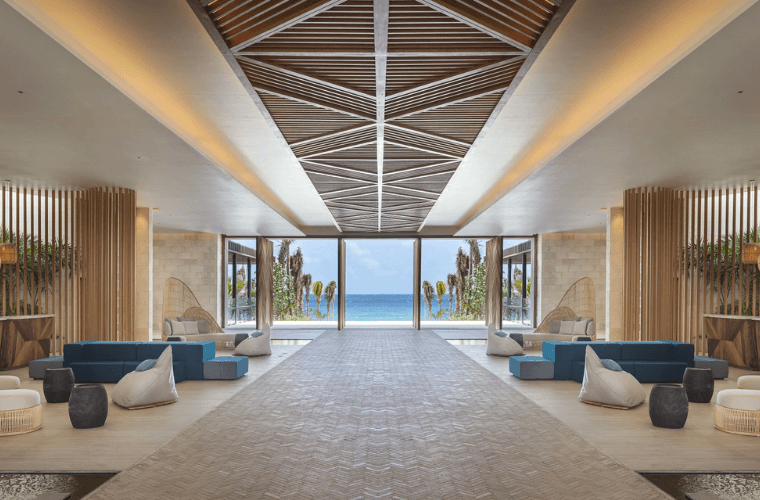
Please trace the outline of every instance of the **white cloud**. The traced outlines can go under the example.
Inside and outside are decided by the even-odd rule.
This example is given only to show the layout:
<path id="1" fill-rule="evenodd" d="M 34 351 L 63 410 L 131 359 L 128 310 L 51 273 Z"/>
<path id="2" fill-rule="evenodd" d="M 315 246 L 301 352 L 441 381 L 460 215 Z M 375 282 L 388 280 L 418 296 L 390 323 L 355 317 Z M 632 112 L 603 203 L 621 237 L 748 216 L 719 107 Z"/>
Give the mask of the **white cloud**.
<path id="1" fill-rule="evenodd" d="M 361 247 L 358 242 L 354 241 L 347 241 L 346 243 L 347 249 L 359 256 L 371 254 L 370 250 Z"/>

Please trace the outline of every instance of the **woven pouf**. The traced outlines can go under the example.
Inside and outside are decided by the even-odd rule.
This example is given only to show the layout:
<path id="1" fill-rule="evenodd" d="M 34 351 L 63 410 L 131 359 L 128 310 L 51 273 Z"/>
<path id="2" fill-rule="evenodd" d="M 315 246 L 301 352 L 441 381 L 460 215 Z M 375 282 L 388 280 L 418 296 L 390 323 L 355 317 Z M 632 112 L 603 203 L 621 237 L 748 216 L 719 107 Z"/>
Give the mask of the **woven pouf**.
<path id="1" fill-rule="evenodd" d="M 42 407 L 40 403 L 40 396 L 38 392 L 33 390 L 19 389 L 12 390 L 0 390 L 0 436 L 6 436 L 31 432 L 40 429 L 42 425 L 43 416 Z"/>
<path id="2" fill-rule="evenodd" d="M 676 384 L 655 384 L 650 393 L 649 402 L 649 411 L 650 419 L 653 425 L 660 428 L 677 429 L 683 428 L 688 417 L 689 403 L 687 393 L 685 388 Z"/>
<path id="3" fill-rule="evenodd" d="M 760 437 L 760 390 L 738 389 L 731 389 L 718 392 L 714 415 L 714 424 L 719 430 L 730 433 Z"/>

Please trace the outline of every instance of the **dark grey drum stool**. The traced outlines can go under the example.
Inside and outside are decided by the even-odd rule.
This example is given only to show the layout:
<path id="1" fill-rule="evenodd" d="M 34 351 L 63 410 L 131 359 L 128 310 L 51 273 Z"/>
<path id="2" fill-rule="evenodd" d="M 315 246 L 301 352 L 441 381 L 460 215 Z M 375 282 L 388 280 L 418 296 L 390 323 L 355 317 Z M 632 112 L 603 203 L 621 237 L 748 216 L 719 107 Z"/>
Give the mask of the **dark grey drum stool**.
<path id="1" fill-rule="evenodd" d="M 684 426 L 688 416 L 689 402 L 686 389 L 678 384 L 655 384 L 650 393 L 649 402 L 649 413 L 652 424 L 657 427 L 672 429 L 678 429 Z"/>
<path id="2" fill-rule="evenodd" d="M 45 371 L 43 379 L 43 390 L 47 403 L 64 403 L 69 401 L 70 394 L 75 384 L 74 374 L 70 368 L 50 368 Z"/>
<path id="3" fill-rule="evenodd" d="M 523 347 L 523 334 L 517 333 L 511 333 L 510 332 L 509 337 L 510 338 L 516 342 L 522 347 Z"/>
<path id="4" fill-rule="evenodd" d="M 686 368 L 683 379 L 683 386 L 686 390 L 689 402 L 700 403 L 710 403 L 712 397 L 714 392 L 714 378 L 711 368 Z"/>
<path id="5" fill-rule="evenodd" d="M 69 416 L 73 427 L 77 429 L 86 429 L 100 427 L 104 425 L 108 414 L 108 396 L 105 387 L 101 384 L 81 384 L 73 387 L 69 401 Z"/>
<path id="6" fill-rule="evenodd" d="M 250 334 L 248 333 L 237 333 L 239 334 L 235 334 L 234 342 L 234 346 L 236 347 L 242 342 L 250 336 Z"/>

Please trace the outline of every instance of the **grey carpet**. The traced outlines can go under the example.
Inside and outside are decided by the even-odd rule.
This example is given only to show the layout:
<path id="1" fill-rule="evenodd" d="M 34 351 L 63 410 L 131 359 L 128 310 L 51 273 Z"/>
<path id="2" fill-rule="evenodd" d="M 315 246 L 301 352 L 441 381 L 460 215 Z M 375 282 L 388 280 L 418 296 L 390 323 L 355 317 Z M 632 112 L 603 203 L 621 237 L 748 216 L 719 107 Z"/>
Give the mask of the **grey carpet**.
<path id="1" fill-rule="evenodd" d="M 245 498 L 338 499 L 377 498 L 400 499 L 518 498 L 523 499 L 659 499 L 670 498 L 642 477 L 611 459 L 555 418 L 430 331 L 396 330 L 348 330 L 326 332 L 178 435 L 175 439 L 93 492 L 87 499 L 232 499 Z"/>

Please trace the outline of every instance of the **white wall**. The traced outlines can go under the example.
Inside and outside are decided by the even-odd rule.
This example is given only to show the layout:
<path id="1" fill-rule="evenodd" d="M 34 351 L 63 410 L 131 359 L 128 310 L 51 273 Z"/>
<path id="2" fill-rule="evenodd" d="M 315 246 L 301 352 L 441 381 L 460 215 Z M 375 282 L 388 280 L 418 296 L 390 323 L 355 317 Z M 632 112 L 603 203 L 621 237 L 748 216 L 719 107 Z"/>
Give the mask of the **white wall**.
<path id="1" fill-rule="evenodd" d="M 162 308 L 164 283 L 169 277 L 175 277 L 187 284 L 205 310 L 214 316 L 217 322 L 220 323 L 222 301 L 221 296 L 222 274 L 222 240 L 219 234 L 196 234 L 154 233 L 153 244 L 153 305 L 153 321 L 154 335 L 160 334 L 163 320 Z"/>
<path id="2" fill-rule="evenodd" d="M 589 277 L 594 281 L 596 290 L 596 330 L 598 335 L 603 336 L 606 328 L 606 233 L 557 233 L 539 235 L 538 253 L 540 257 L 538 272 L 540 284 L 538 318 L 539 324 L 545 315 L 554 309 L 570 286 L 580 278 Z"/>

